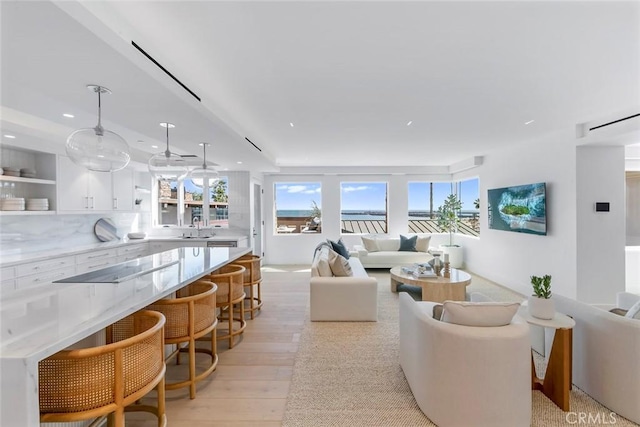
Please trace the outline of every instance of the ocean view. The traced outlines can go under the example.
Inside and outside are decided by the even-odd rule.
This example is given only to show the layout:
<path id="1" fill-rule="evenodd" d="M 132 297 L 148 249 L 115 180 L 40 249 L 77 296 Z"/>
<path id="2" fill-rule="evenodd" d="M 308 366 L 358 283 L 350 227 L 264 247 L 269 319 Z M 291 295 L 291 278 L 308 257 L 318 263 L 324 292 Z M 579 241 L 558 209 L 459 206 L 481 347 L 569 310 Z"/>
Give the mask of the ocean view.
<path id="1" fill-rule="evenodd" d="M 385 220 L 385 216 L 383 212 L 378 211 L 356 210 L 345 210 L 341 212 L 341 220 Z M 277 217 L 306 218 L 310 218 L 312 210 L 277 210 Z M 412 219 L 429 219 L 429 211 L 409 211 L 409 217 Z M 464 218 L 471 218 L 474 214 L 478 215 L 480 211 L 474 210 L 462 210 L 460 216 Z"/>

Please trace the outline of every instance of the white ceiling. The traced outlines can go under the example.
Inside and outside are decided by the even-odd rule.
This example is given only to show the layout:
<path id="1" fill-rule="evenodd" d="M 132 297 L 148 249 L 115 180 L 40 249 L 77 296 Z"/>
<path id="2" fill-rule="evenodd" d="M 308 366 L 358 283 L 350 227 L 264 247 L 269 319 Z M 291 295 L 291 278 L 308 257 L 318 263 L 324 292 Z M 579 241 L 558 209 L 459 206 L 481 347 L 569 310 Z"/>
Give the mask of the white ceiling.
<path id="1" fill-rule="evenodd" d="M 164 133 L 157 123 L 168 120 L 178 126 L 170 135 L 172 148 L 182 153 L 201 154 L 197 142 L 205 141 L 214 144 L 209 159 L 229 169 L 277 170 L 281 167 L 354 166 L 442 166 L 575 127 L 579 123 L 593 121 L 640 109 L 640 2 L 367 2 L 338 2 L 100 1 L 20 2 L 2 1 L 2 87 L 3 127 L 24 131 L 33 123 L 56 130 L 62 144 L 66 129 L 95 126 L 96 98 L 83 87 L 91 83 L 105 85 L 115 92 L 103 101 L 103 119 L 147 157 L 152 143 L 164 145 Z M 132 39 L 202 99 L 200 103 L 131 46 Z M 72 121 L 61 116 L 67 111 L 77 113 Z M 243 139 L 247 137 L 264 151 L 259 152 Z"/>

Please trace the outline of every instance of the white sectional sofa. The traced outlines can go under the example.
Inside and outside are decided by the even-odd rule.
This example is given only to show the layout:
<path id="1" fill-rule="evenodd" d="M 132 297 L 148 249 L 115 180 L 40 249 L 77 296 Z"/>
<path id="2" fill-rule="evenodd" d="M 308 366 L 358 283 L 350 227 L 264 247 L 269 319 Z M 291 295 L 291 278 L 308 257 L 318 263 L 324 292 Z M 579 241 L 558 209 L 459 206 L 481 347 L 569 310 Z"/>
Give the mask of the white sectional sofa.
<path id="1" fill-rule="evenodd" d="M 640 320 L 625 317 L 609 312 L 609 307 L 594 306 L 554 294 L 556 310 L 572 317 L 576 323 L 573 332 L 573 383 L 592 397 L 616 413 L 640 425 Z M 635 301 L 640 300 L 640 296 L 627 293 L 618 293 L 616 307 L 628 310 Z M 552 337 L 548 336 L 547 342 Z"/>
<path id="2" fill-rule="evenodd" d="M 349 257 L 348 262 L 352 272 L 352 276 L 340 277 L 334 275 L 329 264 L 329 248 L 325 246 L 315 253 L 311 268 L 310 291 L 310 321 L 377 321 L 377 310 L 378 306 L 377 293 L 378 284 L 376 279 L 368 276 L 358 257 Z"/>
<path id="3" fill-rule="evenodd" d="M 353 249 L 350 254 L 359 258 L 362 265 L 366 268 L 391 268 L 395 266 L 407 265 L 411 265 L 415 263 L 423 263 L 427 262 L 433 258 L 431 254 L 425 251 L 414 252 L 410 251 L 399 251 L 400 245 L 400 237 L 379 237 L 374 238 L 378 250 L 374 251 L 367 250 L 364 245 L 354 245 Z M 428 248 L 432 251 L 436 248 Z M 431 236 L 422 236 L 428 238 Z"/>

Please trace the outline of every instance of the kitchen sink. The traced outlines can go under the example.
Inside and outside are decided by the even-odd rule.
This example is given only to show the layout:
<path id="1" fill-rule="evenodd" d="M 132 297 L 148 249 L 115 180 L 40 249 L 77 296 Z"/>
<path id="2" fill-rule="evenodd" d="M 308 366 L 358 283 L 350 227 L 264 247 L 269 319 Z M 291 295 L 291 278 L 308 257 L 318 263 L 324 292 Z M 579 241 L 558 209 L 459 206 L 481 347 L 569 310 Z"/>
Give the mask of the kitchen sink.
<path id="1" fill-rule="evenodd" d="M 179 238 L 186 239 L 207 239 L 212 237 L 214 236 L 182 236 Z"/>

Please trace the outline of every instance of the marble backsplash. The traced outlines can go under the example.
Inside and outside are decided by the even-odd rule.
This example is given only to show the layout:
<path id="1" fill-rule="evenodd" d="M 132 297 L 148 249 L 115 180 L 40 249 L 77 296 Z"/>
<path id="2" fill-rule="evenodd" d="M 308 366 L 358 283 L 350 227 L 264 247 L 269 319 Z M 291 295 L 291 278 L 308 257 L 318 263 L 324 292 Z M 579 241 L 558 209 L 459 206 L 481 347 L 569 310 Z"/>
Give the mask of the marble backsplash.
<path id="1" fill-rule="evenodd" d="M 35 252 L 63 247 L 80 246 L 100 242 L 94 234 L 94 225 L 101 218 L 109 218 L 116 224 L 119 237 L 124 237 L 128 232 L 137 231 L 147 231 L 150 227 L 150 213 L 146 212 L 136 213 L 86 214 L 72 215 L 14 215 L 0 217 L 0 257 L 21 253 Z"/>

